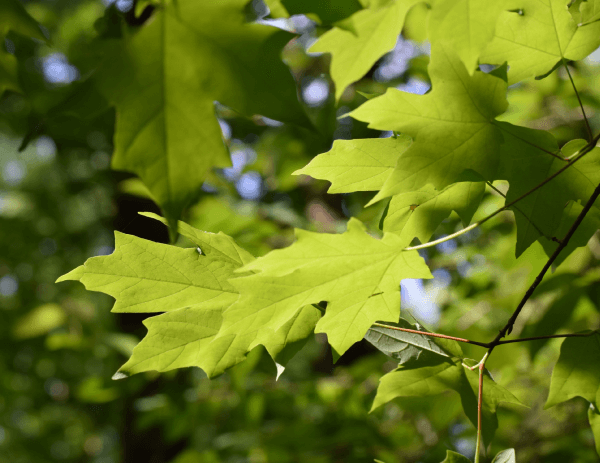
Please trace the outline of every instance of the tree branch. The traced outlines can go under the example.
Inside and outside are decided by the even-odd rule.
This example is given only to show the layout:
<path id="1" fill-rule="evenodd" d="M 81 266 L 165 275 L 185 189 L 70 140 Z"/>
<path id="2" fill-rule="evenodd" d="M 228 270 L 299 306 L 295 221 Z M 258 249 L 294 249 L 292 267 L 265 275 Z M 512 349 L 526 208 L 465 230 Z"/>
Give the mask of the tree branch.
<path id="1" fill-rule="evenodd" d="M 423 331 L 414 330 L 410 329 L 397 327 L 380 323 L 374 323 L 373 326 L 377 326 L 394 330 L 419 334 L 432 337 L 436 337 L 466 343 L 477 345 L 481 347 L 489 347 L 488 343 L 484 343 L 470 340 L 469 339 L 461 338 L 440 334 Z"/>
<path id="2" fill-rule="evenodd" d="M 542 280 L 547 271 L 563 249 L 567 246 L 568 242 L 579 226 L 597 198 L 600 194 L 600 183 L 595 189 L 593 193 L 586 203 L 584 207 L 562 241 L 558 246 L 525 294 L 521 301 L 504 327 L 500 331 L 494 340 L 489 344 L 491 350 L 500 343 L 501 338 L 509 334 L 517 318 L 521 312 L 524 306 Z"/>
<path id="3" fill-rule="evenodd" d="M 568 67 L 567 63 L 563 58 L 563 64 L 566 70 L 571 83 L 578 101 L 584 118 L 585 123 L 588 134 L 588 139 L 591 141 L 593 138 L 593 134 L 587 117 L 579 94 L 576 87 L 573 79 Z"/>

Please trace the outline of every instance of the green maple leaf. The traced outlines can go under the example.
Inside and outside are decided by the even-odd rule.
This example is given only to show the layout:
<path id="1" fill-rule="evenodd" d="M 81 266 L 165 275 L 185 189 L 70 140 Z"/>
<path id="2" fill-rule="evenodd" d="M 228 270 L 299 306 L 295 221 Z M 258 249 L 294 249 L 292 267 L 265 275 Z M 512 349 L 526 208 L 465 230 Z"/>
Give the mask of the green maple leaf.
<path id="1" fill-rule="evenodd" d="M 553 370 L 548 399 L 545 405 L 545 409 L 575 397 L 582 397 L 594 405 L 596 409 L 600 403 L 600 333 L 595 332 L 588 337 L 574 337 L 566 338 L 561 345 L 560 356 Z"/>
<path id="2" fill-rule="evenodd" d="M 212 167 L 229 165 L 229 158 L 215 114 L 214 100 L 248 116 L 258 113 L 274 119 L 308 126 L 309 122 L 298 102 L 295 83 L 289 70 L 280 59 L 281 49 L 294 36 L 273 27 L 245 22 L 243 10 L 247 0 L 232 0 L 225 2 L 201 2 L 181 0 L 157 9 L 153 17 L 133 36 L 113 44 L 96 79 L 99 87 L 117 109 L 115 148 L 112 164 L 115 169 L 134 172 L 141 178 L 173 225 L 186 205 L 198 195 L 203 182 Z"/>
<path id="3" fill-rule="evenodd" d="M 453 390 L 460 395 L 464 411 L 471 422 L 477 427 L 477 414 L 478 372 L 469 370 L 463 366 L 460 359 L 451 359 L 438 355 L 429 355 L 419 361 L 401 365 L 395 370 L 382 377 L 377 392 L 373 405 L 372 410 L 398 397 L 422 397 L 439 394 L 447 390 Z M 484 376 L 482 414 L 482 433 L 484 441 L 489 443 L 492 439 L 498 425 L 496 413 L 499 402 L 524 405 L 507 390 L 496 383 L 486 374 Z"/>
<path id="4" fill-rule="evenodd" d="M 364 76 L 380 57 L 394 48 L 399 34 L 403 26 L 405 17 L 409 9 L 420 0 L 397 0 L 392 2 L 374 5 L 370 8 L 359 11 L 348 18 L 338 23 L 336 27 L 322 35 L 316 43 L 310 48 L 310 52 L 332 53 L 331 68 L 330 72 L 336 88 L 335 93 L 336 101 L 340 98 L 346 87 Z"/>
<path id="5" fill-rule="evenodd" d="M 410 243 L 415 236 L 423 243 L 427 242 L 444 219 L 448 217 L 453 210 L 457 212 L 462 221 L 466 226 L 470 222 L 479 205 L 485 191 L 485 182 L 462 182 L 446 187 L 443 191 L 438 191 L 430 185 L 415 191 L 393 196 L 389 204 L 383 223 L 383 231 L 398 234 L 402 240 Z"/>
<path id="6" fill-rule="evenodd" d="M 458 453 L 448 450 L 446 452 L 446 458 L 440 463 L 472 463 L 469 459 L 462 455 Z"/>
<path id="7" fill-rule="evenodd" d="M 41 29 L 39 24 L 29 15 L 19 0 L 3 0 L 0 4 L 0 37 L 4 37 L 10 31 L 46 42 L 47 40 Z"/>
<path id="8" fill-rule="evenodd" d="M 370 128 L 398 131 L 413 138 L 413 143 L 399 158 L 396 167 L 372 202 L 387 196 L 417 190 L 430 183 L 439 190 L 459 180 L 465 170 L 471 169 L 487 180 L 495 177 L 499 161 L 499 147 L 503 139 L 501 130 L 494 118 L 504 112 L 507 106 L 506 95 L 506 83 L 502 78 L 480 72 L 469 75 L 461 61 L 449 47 L 438 44 L 433 46 L 429 71 L 432 83 L 432 91 L 425 95 L 416 95 L 389 88 L 383 96 L 369 100 L 350 114 L 353 118 L 369 123 Z"/>
<path id="9" fill-rule="evenodd" d="M 411 144 L 411 139 L 405 135 L 394 138 L 344 140 L 335 140 L 330 151 L 317 156 L 305 167 L 294 172 L 294 175 L 302 174 L 309 175 L 314 178 L 327 180 L 332 183 L 327 193 L 344 193 L 358 191 L 375 191 L 380 189 L 394 168 L 399 157 Z"/>
<path id="10" fill-rule="evenodd" d="M 403 251 L 403 247 L 397 236 L 388 233 L 380 240 L 373 238 L 367 234 L 362 224 L 357 219 L 350 219 L 347 232 L 339 235 L 321 234 L 296 230 L 297 241 L 288 248 L 273 251 L 245 266 L 241 269 L 258 273 L 230 281 L 240 292 L 241 296 L 237 303 L 224 313 L 223 332 L 267 326 L 276 329 L 283 324 L 303 306 L 328 301 L 326 313 L 317 325 L 316 332 L 325 332 L 337 355 L 341 355 L 354 343 L 362 339 L 369 327 L 377 320 L 396 321 L 399 317 L 399 284 L 403 278 L 432 278 L 428 268 L 416 251 Z"/>
<path id="11" fill-rule="evenodd" d="M 396 330 L 379 326 L 372 326 L 365 335 L 365 339 L 383 353 L 397 360 L 399 364 L 404 364 L 410 361 L 416 361 L 423 356 L 429 354 L 440 355 L 446 357 L 462 357 L 463 353 L 458 342 L 450 340 L 428 336 L 420 334 Z M 418 324 L 414 325 L 401 318 L 399 323 L 388 323 L 388 325 L 420 331 L 428 331 Z"/>
<path id="12" fill-rule="evenodd" d="M 432 44 L 441 41 L 449 45 L 457 54 L 466 66 L 467 70 L 471 73 L 477 68 L 478 58 L 489 42 L 493 39 L 497 20 L 502 11 L 513 9 L 519 6 L 519 2 L 512 0 L 489 1 L 485 0 L 433 0 L 428 23 L 428 35 Z"/>
<path id="13" fill-rule="evenodd" d="M 510 69 L 508 75 L 510 84 L 529 78 L 548 74 L 561 60 L 578 60 L 584 58 L 600 46 L 600 23 L 578 26 L 566 7 L 570 0 L 522 0 L 519 5 L 522 9 L 522 15 L 518 12 L 502 12 L 496 26 L 495 36 L 480 57 L 482 63 L 499 64 L 508 63 Z"/>
<path id="14" fill-rule="evenodd" d="M 80 280 L 90 291 L 101 291 L 114 297 L 116 301 L 112 311 L 138 313 L 165 312 L 213 300 L 227 304 L 236 300 L 239 294 L 228 281 L 234 275 L 233 271 L 240 266 L 222 260 L 200 255 L 196 249 L 190 248 L 186 249 L 153 242 L 115 231 L 115 251 L 110 255 L 90 258 L 84 264 L 59 278 L 57 282 L 68 280 Z"/>

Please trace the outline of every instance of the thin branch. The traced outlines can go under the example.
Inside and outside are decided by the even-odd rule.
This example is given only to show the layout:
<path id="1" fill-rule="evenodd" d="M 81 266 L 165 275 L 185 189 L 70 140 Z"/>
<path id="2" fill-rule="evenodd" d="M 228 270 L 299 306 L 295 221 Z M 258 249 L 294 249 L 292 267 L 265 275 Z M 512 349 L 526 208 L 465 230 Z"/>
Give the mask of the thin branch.
<path id="1" fill-rule="evenodd" d="M 480 363 L 478 364 L 479 368 L 478 395 L 478 410 L 477 429 L 477 437 L 474 463 L 479 463 L 480 459 L 480 449 L 482 433 L 482 413 L 483 391 L 483 376 L 485 365 L 489 352 L 487 352 L 484 356 Z"/>
<path id="2" fill-rule="evenodd" d="M 557 338 L 578 337 L 588 337 L 594 335 L 596 331 L 592 331 L 588 333 L 579 333 L 561 334 L 540 336 L 534 337 L 522 338 L 510 340 L 498 341 L 497 345 L 513 343 L 523 342 L 536 340 Z"/>
<path id="3" fill-rule="evenodd" d="M 508 133 L 512 136 L 531 146 L 544 152 L 562 161 L 567 161 L 566 159 L 560 156 L 556 153 L 552 152 L 533 143 L 521 137 L 502 128 L 502 126 L 498 124 L 493 124 L 497 127 L 501 130 L 502 130 Z"/>
<path id="4" fill-rule="evenodd" d="M 406 251 L 415 250 L 431 247 L 443 242 L 450 240 L 467 232 L 481 225 L 502 212 L 513 206 L 520 201 L 542 187 L 555 178 L 574 164 L 595 148 L 596 144 L 600 139 L 600 133 L 590 141 L 585 147 L 581 149 L 577 157 L 571 157 L 569 163 L 524 194 L 482 219 L 457 232 L 437 240 L 419 245 L 405 248 Z"/>
<path id="5" fill-rule="evenodd" d="M 546 237 L 547 239 L 551 239 L 553 238 L 547 236 L 542 230 L 538 228 L 532 220 L 522 211 L 516 206 L 514 206 L 514 209 L 523 215 L 528 222 L 533 226 L 540 235 Z M 506 199 L 507 197 L 504 193 L 495 187 L 491 182 L 487 181 L 485 182 L 495 191 L 499 194 Z"/>
<path id="6" fill-rule="evenodd" d="M 506 324 L 490 344 L 490 350 L 500 343 L 501 338 L 502 338 L 510 333 L 516 320 L 524 306 L 542 280 L 547 271 L 563 249 L 567 246 L 568 242 L 579 226 L 597 198 L 600 194 L 600 183 L 595 189 L 593 193 L 586 203 L 584 207 L 562 241 L 558 246 L 525 294 L 521 301 Z"/>
<path id="7" fill-rule="evenodd" d="M 567 72 L 569 78 L 573 87 L 574 91 L 580 106 L 584 119 L 590 142 L 593 138 L 593 136 L 589 121 L 586 115 L 583 104 L 581 100 L 580 96 L 568 67 L 568 66 L 565 60 L 563 60 L 563 64 Z"/>
<path id="8" fill-rule="evenodd" d="M 414 330 L 410 329 L 397 327 L 380 323 L 374 323 L 373 326 L 376 326 L 390 329 L 400 331 L 423 335 L 433 337 L 435 337 L 452 340 L 465 343 L 477 345 L 481 347 L 488 347 L 488 343 L 484 343 L 456 337 L 440 334 L 423 331 Z"/>

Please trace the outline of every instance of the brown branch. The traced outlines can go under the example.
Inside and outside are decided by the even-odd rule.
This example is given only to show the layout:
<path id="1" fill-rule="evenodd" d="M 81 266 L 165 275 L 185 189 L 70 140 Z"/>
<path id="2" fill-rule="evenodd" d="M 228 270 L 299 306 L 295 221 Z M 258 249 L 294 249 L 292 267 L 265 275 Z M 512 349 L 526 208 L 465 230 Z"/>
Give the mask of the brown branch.
<path id="1" fill-rule="evenodd" d="M 586 203 L 583 209 L 561 242 L 558 246 L 532 284 L 528 289 L 521 301 L 504 327 L 500 331 L 494 340 L 490 344 L 490 352 L 495 346 L 499 344 L 501 339 L 505 336 L 511 333 L 514 324 L 525 304 L 529 299 L 537 287 L 541 282 L 546 273 L 560 253 L 567 245 L 570 239 L 577 229 L 590 209 L 597 198 L 600 194 L 600 183 L 595 189 L 593 193 Z"/>

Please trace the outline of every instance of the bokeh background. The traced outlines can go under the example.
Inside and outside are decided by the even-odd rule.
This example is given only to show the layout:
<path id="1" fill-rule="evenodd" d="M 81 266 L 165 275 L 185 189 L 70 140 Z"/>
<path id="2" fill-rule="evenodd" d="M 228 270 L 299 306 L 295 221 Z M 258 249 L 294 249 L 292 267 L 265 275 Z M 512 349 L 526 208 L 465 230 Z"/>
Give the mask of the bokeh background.
<path id="1" fill-rule="evenodd" d="M 353 347 L 334 365 L 325 337 L 313 337 L 276 382 L 274 364 L 260 347 L 243 363 L 211 382 L 199 368 L 136 376 L 118 382 L 110 379 L 145 333 L 142 314 L 110 314 L 111 297 L 86 291 L 78 282 L 55 284 L 54 280 L 91 256 L 111 254 L 116 230 L 159 242 L 169 242 L 164 225 L 138 215 L 139 211 L 159 212 L 140 182 L 129 174 L 110 170 L 115 111 L 100 105 L 83 115 L 63 107 L 94 65 L 86 46 L 97 36 L 117 34 L 124 24 L 137 28 L 152 16 L 151 2 L 83 0 L 37 0 L 21 2 L 52 39 L 47 43 L 9 33 L 1 47 L 19 58 L 19 74 L 24 94 L 6 90 L 0 100 L 0 461 L 10 463 L 78 462 L 219 463 L 359 463 L 379 458 L 388 463 L 442 461 L 446 448 L 473 455 L 476 432 L 463 415 L 457 394 L 398 400 L 368 414 L 379 378 L 395 364 L 364 341 Z M 213 173 L 204 186 L 204 195 L 188 212 L 187 221 L 201 230 L 226 232 L 256 256 L 292 243 L 294 227 L 326 232 L 342 232 L 349 217 L 360 217 L 376 235 L 383 204 L 363 209 L 371 193 L 327 195 L 328 183 L 290 174 L 330 147 L 333 139 L 392 137 L 342 116 L 366 100 L 360 93 L 381 93 L 388 87 L 424 94 L 430 87 L 427 71 L 429 47 L 422 34 L 425 8 L 411 9 L 404 32 L 393 49 L 378 62 L 363 80 L 348 88 L 335 107 L 328 57 L 306 52 L 324 28 L 308 16 L 276 17 L 258 0 L 248 5 L 250 18 L 298 33 L 282 54 L 297 82 L 300 99 L 323 133 L 315 134 L 259 116 L 250 120 L 217 103 L 216 108 L 233 166 Z M 514 258 L 515 227 L 512 212 L 505 212 L 481 228 L 423 253 L 435 276 L 432 281 L 407 280 L 402 283 L 402 310 L 433 330 L 480 340 L 493 338 L 545 260 L 540 246 L 532 246 L 518 261 Z M 500 408 L 500 427 L 490 453 L 513 446 L 522 462 L 598 462 L 583 400 L 576 399 L 544 412 L 551 371 L 561 342 L 555 341 L 503 346 L 487 365 L 496 379 L 532 408 Z M 567 259 L 540 288 L 514 330 L 519 336 L 598 328 L 600 292 L 600 240 L 597 236 Z M 585 128 L 568 77 L 559 70 L 543 80 L 521 83 L 509 89 L 510 108 L 504 120 L 551 131 L 562 144 L 573 138 L 585 138 Z M 599 50 L 575 66 L 574 77 L 594 130 L 600 130 L 600 54 Z M 488 192 L 476 216 L 482 217 L 504 203 L 500 194 Z M 454 213 L 437 232 L 437 238 L 463 227 Z M 477 359 L 483 351 L 466 345 L 466 354 Z"/>

